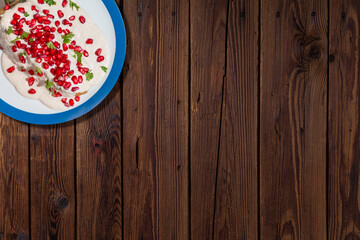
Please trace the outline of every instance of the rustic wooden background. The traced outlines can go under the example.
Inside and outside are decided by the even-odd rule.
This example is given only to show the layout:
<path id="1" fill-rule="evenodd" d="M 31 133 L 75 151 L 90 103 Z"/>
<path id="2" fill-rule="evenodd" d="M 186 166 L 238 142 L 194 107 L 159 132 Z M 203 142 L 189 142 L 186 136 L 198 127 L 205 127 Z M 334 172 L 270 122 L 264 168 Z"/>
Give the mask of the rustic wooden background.
<path id="1" fill-rule="evenodd" d="M 360 0 L 123 0 L 118 3 L 124 17 L 128 36 L 127 56 L 122 75 L 112 93 L 99 107 L 76 121 L 54 126 L 39 126 L 24 124 L 0 114 L 0 239 L 105 239 L 196 239 L 295 239 L 299 240 L 346 239 L 360 239 L 360 129 L 359 124 L 360 98 Z"/>

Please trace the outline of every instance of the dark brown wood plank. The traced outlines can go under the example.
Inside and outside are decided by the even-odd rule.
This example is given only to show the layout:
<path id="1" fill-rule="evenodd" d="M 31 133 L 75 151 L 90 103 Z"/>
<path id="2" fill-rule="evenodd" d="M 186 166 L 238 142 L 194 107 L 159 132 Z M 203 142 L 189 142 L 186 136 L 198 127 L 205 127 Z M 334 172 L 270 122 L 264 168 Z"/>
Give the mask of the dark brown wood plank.
<path id="1" fill-rule="evenodd" d="M 190 150 L 191 164 L 191 234 L 192 239 L 210 239 L 213 237 L 215 200 L 215 192 L 220 130 L 220 122 L 222 99 L 223 79 L 225 74 L 226 36 L 226 25 L 228 0 L 192 0 L 190 3 L 190 14 L 191 64 L 191 139 L 191 146 Z"/>
<path id="2" fill-rule="evenodd" d="M 187 0 L 153 1 L 148 0 L 140 1 L 125 0 L 124 5 L 124 13 L 127 25 L 128 48 L 124 78 L 124 146 L 124 239 L 189 239 L 188 206 L 188 84 L 189 4 Z"/>
<path id="3" fill-rule="evenodd" d="M 30 131 L 30 167 L 31 175 L 30 179 L 31 185 L 31 239 L 74 239 L 75 227 L 75 188 L 74 167 L 75 163 L 74 152 L 74 122 L 70 122 L 65 124 L 48 126 L 31 126 Z"/>
<path id="4" fill-rule="evenodd" d="M 122 189 L 121 166 L 121 113 L 120 96 L 121 92 L 119 83 L 117 83 L 111 93 L 95 110 L 78 120 L 76 129 L 77 135 L 77 144 L 76 148 L 77 162 L 77 228 L 77 239 L 122 239 Z"/>
<path id="5" fill-rule="evenodd" d="M 260 145 L 261 227 L 261 239 L 326 239 L 326 128 L 327 106 L 327 47 L 328 11 L 327 0 L 306 0 L 302 1 L 268 0 L 261 3 L 261 89 Z"/>
<path id="6" fill-rule="evenodd" d="M 218 170 L 214 233 L 215 239 L 258 239 L 258 233 L 258 184 L 257 179 L 258 151 L 258 85 L 259 81 L 258 74 L 258 56 L 259 2 L 254 0 L 244 0 L 240 1 L 231 1 L 229 7 L 227 38 L 227 57 L 226 76 L 224 80 L 224 91 L 222 111 L 221 130 Z"/>
<path id="7" fill-rule="evenodd" d="M 25 239 L 29 238 L 29 174 L 28 167 L 29 163 L 28 138 L 28 125 L 11 119 L 3 114 L 0 114 L 0 197 L 0 239 Z"/>
<path id="8" fill-rule="evenodd" d="M 328 210 L 329 223 L 328 234 L 330 239 L 360 239 L 360 226 L 359 203 L 360 196 L 359 189 L 359 175 L 360 137 L 359 119 L 360 109 L 359 96 L 360 92 L 359 79 L 359 63 L 360 27 L 359 23 L 360 19 L 360 2 L 356 0 L 331 0 L 330 2 L 329 63 L 329 119 L 328 117 L 329 133 L 328 137 L 329 151 L 328 200 L 329 206 Z"/>

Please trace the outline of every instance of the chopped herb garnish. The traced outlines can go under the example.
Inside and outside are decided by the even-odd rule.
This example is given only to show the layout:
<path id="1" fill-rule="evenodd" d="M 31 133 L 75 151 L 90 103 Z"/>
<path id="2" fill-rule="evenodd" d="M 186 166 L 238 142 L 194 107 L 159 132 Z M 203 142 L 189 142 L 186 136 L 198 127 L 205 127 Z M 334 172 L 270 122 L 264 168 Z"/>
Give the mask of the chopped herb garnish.
<path id="1" fill-rule="evenodd" d="M 101 69 L 106 73 L 108 69 L 109 68 L 104 67 L 106 66 L 101 66 Z"/>
<path id="2" fill-rule="evenodd" d="M 56 5 L 56 2 L 52 0 L 44 0 L 49 6 L 54 5 Z"/>
<path id="3" fill-rule="evenodd" d="M 94 77 L 92 72 L 91 71 L 91 70 L 85 74 L 87 82 L 88 80 L 89 82 L 92 78 L 93 80 L 93 76 Z"/>
<path id="4" fill-rule="evenodd" d="M 74 52 L 76 56 L 77 62 L 80 62 L 78 63 L 82 64 L 82 59 L 83 53 L 82 53 L 75 51 Z"/>
<path id="5" fill-rule="evenodd" d="M 31 38 L 29 38 L 29 43 L 33 43 L 35 41 Z"/>
<path id="6" fill-rule="evenodd" d="M 51 82 L 48 80 L 45 81 L 46 85 L 46 89 L 47 89 L 51 88 L 54 84 L 54 82 Z"/>
<path id="7" fill-rule="evenodd" d="M 69 34 L 62 36 L 63 42 L 63 43 L 67 44 L 71 42 L 71 37 L 72 39 L 75 35 L 71 32 Z"/>
<path id="8" fill-rule="evenodd" d="M 20 53 L 19 56 L 19 57 L 23 57 L 24 55 L 24 53 Z"/>
<path id="9" fill-rule="evenodd" d="M 41 69 L 37 67 L 36 70 L 37 73 L 40 74 L 42 73 L 42 70 Z"/>
<path id="10" fill-rule="evenodd" d="M 26 11 L 24 14 L 25 17 L 28 17 L 29 15 Z"/>
<path id="11" fill-rule="evenodd" d="M 23 32 L 20 37 L 22 39 L 28 38 L 29 34 L 28 32 L 23 31 Z"/>
<path id="12" fill-rule="evenodd" d="M 8 36 L 9 35 L 14 32 L 12 27 L 10 25 L 7 31 Z"/>
<path id="13" fill-rule="evenodd" d="M 14 43 L 22 38 L 19 37 L 17 38 L 15 38 L 15 39 L 10 42 L 13 43 Z"/>
<path id="14" fill-rule="evenodd" d="M 75 7 L 77 11 L 78 9 L 79 11 L 79 6 L 75 3 L 70 0 L 69 2 L 69 6 L 73 9 L 73 7 Z"/>
<path id="15" fill-rule="evenodd" d="M 56 49 L 56 48 L 52 42 L 51 41 L 47 43 L 46 46 L 51 49 Z"/>

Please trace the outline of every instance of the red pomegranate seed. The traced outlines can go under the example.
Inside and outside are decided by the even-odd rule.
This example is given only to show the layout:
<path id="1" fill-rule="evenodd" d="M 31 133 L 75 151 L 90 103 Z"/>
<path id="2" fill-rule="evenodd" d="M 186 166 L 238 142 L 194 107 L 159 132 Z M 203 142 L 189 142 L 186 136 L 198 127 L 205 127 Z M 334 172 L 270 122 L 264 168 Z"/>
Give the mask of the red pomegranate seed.
<path id="1" fill-rule="evenodd" d="M 5 10 L 9 10 L 10 8 L 10 6 L 7 2 L 4 8 Z"/>
<path id="2" fill-rule="evenodd" d="M 56 95 L 56 97 L 62 97 L 62 94 L 59 92 L 57 92 Z"/>
<path id="3" fill-rule="evenodd" d="M 60 26 L 57 30 L 57 31 L 60 35 L 62 32 L 62 28 Z"/>
<path id="4" fill-rule="evenodd" d="M 79 102 L 80 101 L 80 97 L 79 96 L 75 96 L 74 100 L 75 98 L 75 101 Z"/>
<path id="5" fill-rule="evenodd" d="M 39 73 L 38 71 L 37 75 L 41 77 L 45 74 L 42 72 Z"/>
<path id="6" fill-rule="evenodd" d="M 90 39 L 90 38 L 86 40 L 86 44 L 92 44 L 93 43 L 93 39 Z"/>
<path id="7" fill-rule="evenodd" d="M 22 56 L 19 56 L 19 60 L 23 63 L 26 63 L 26 59 Z"/>
<path id="8" fill-rule="evenodd" d="M 43 61 L 42 66 L 44 69 L 48 69 L 49 67 L 50 66 L 46 63 L 44 62 Z"/>
<path id="9" fill-rule="evenodd" d="M 57 82 L 59 86 L 63 86 L 64 82 L 65 81 L 59 81 Z"/>
<path id="10" fill-rule="evenodd" d="M 71 23 L 67 24 L 70 26 L 68 27 L 72 27 L 73 24 Z"/>
<path id="11" fill-rule="evenodd" d="M 44 14 L 49 14 L 49 10 L 45 9 L 43 11 Z"/>
<path id="12" fill-rule="evenodd" d="M 20 13 L 25 13 L 25 9 L 23 7 L 19 7 L 18 10 Z"/>
<path id="13" fill-rule="evenodd" d="M 51 27 L 51 32 L 55 32 L 56 30 L 56 28 L 55 27 Z"/>
<path id="14" fill-rule="evenodd" d="M 66 6 L 68 2 L 65 0 L 62 2 L 62 7 L 65 7 Z"/>
<path id="15" fill-rule="evenodd" d="M 17 47 L 16 46 L 12 46 L 12 51 L 15 52 L 17 51 Z"/>
<path id="16" fill-rule="evenodd" d="M 50 25 L 51 23 L 51 21 L 49 20 L 45 20 L 44 19 L 43 24 Z"/>
<path id="17" fill-rule="evenodd" d="M 21 18 L 19 21 L 19 23 L 23 24 L 27 21 L 26 20 L 25 18 Z"/>
<path id="18" fill-rule="evenodd" d="M 83 25 L 86 21 L 86 20 L 84 16 L 80 16 L 79 19 L 79 20 Z"/>
<path id="19" fill-rule="evenodd" d="M 31 86 L 34 84 L 35 78 L 34 77 L 30 77 L 29 79 L 28 77 L 28 85 Z"/>
<path id="20" fill-rule="evenodd" d="M 20 19 L 20 15 L 19 15 L 16 13 L 13 14 L 13 19 L 18 20 Z"/>
<path id="21" fill-rule="evenodd" d="M 67 19 L 64 19 L 62 22 L 63 25 L 66 25 L 70 23 Z"/>
<path id="22" fill-rule="evenodd" d="M 72 80 L 74 84 L 78 84 L 78 80 L 76 76 L 74 76 L 70 79 Z"/>
<path id="23" fill-rule="evenodd" d="M 11 73 L 15 70 L 15 66 L 13 66 L 7 69 L 8 74 L 9 73 Z"/>
<path id="24" fill-rule="evenodd" d="M 67 90 L 70 88 L 71 84 L 70 82 L 64 82 L 64 83 L 63 87 Z"/>
<path id="25" fill-rule="evenodd" d="M 74 15 L 70 17 L 69 18 L 70 22 L 71 21 L 75 20 L 75 16 Z"/>
<path id="26" fill-rule="evenodd" d="M 64 13 L 60 10 L 59 9 L 57 13 L 60 19 L 61 18 L 64 16 Z"/>
<path id="27" fill-rule="evenodd" d="M 74 101 L 75 100 L 71 99 L 69 101 L 70 106 L 74 106 Z"/>
<path id="28" fill-rule="evenodd" d="M 104 56 L 100 56 L 97 58 L 97 62 L 101 62 L 104 61 L 105 57 L 104 59 Z"/>
<path id="29" fill-rule="evenodd" d="M 33 70 L 29 70 L 28 72 L 30 75 L 34 75 L 34 71 Z"/>
<path id="30" fill-rule="evenodd" d="M 65 98 L 61 99 L 62 102 L 65 103 L 67 102 L 67 98 Z"/>
<path id="31" fill-rule="evenodd" d="M 44 4 L 44 0 L 38 0 L 39 5 L 40 4 Z"/>
<path id="32" fill-rule="evenodd" d="M 96 56 L 100 56 L 102 52 L 102 49 L 100 48 L 96 50 L 95 53 Z"/>
<path id="33" fill-rule="evenodd" d="M 78 89 L 79 91 L 79 87 L 74 87 L 70 90 L 73 92 L 77 91 Z"/>
<path id="34" fill-rule="evenodd" d="M 76 45 L 76 41 L 75 40 L 71 41 L 70 45 L 71 44 L 72 45 Z"/>
<path id="35" fill-rule="evenodd" d="M 31 5 L 31 10 L 38 12 L 37 8 L 35 8 L 37 7 L 33 5 L 32 7 Z"/>
<path id="36" fill-rule="evenodd" d="M 25 48 L 26 53 L 29 55 L 31 55 L 31 51 L 28 47 L 26 50 Z"/>
<path id="37" fill-rule="evenodd" d="M 60 21 L 56 20 L 58 21 L 55 21 L 55 25 L 57 28 L 60 24 Z"/>
<path id="38" fill-rule="evenodd" d="M 32 89 L 31 89 L 27 92 L 30 94 L 35 94 L 36 92 L 36 90 Z"/>
<path id="39" fill-rule="evenodd" d="M 27 71 L 23 68 L 19 71 L 23 72 Z"/>
<path id="40" fill-rule="evenodd" d="M 81 52 L 81 50 L 82 50 L 80 46 L 75 46 L 74 51 Z"/>
<path id="41" fill-rule="evenodd" d="M 83 82 L 83 77 L 81 76 L 78 77 L 78 82 L 81 83 Z"/>
<path id="42" fill-rule="evenodd" d="M 86 58 L 87 56 L 88 58 L 89 54 L 85 49 L 83 54 Z"/>

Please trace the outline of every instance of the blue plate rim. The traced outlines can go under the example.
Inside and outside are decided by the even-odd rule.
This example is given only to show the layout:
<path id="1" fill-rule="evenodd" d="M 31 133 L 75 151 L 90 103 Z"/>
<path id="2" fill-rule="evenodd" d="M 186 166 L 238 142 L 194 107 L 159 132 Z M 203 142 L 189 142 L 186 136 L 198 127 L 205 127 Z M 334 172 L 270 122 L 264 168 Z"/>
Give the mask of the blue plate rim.
<path id="1" fill-rule="evenodd" d="M 117 82 L 124 64 L 126 52 L 126 35 L 124 22 L 122 16 L 118 7 L 114 0 L 102 0 L 110 15 L 114 26 L 116 42 L 115 55 L 112 68 L 106 80 L 100 89 L 93 96 L 80 106 L 68 111 L 54 114 L 37 114 L 24 111 L 16 108 L 10 105 L 1 99 L 0 100 L 0 112 L 16 120 L 27 123 L 41 125 L 49 125 L 62 123 L 70 121 L 80 117 L 91 111 L 105 99 Z"/>

